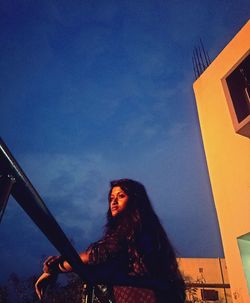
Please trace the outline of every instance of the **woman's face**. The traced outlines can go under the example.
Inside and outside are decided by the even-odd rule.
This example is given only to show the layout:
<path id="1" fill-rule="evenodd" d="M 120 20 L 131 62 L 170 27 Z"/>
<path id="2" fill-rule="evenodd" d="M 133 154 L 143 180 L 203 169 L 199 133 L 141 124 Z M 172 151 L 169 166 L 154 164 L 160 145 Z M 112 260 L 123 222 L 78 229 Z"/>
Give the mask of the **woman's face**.
<path id="1" fill-rule="evenodd" d="M 110 210 L 113 217 L 114 217 L 122 212 L 123 212 L 127 205 L 128 201 L 128 195 L 123 191 L 121 187 L 117 186 L 115 186 L 114 188 L 113 186 L 110 196 Z"/>

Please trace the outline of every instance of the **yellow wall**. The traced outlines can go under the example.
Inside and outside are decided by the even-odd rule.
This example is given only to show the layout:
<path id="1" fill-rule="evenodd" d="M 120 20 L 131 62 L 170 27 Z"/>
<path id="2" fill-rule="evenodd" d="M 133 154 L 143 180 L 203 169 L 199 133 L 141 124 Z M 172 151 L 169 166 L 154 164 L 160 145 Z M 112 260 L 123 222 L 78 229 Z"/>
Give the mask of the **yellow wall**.
<path id="1" fill-rule="evenodd" d="M 228 268 L 229 279 L 233 296 L 234 302 L 250 303 L 250 297 L 244 272 L 237 242 L 237 237 L 250 232 L 250 139 L 235 133 L 226 98 L 225 84 L 223 80 L 226 75 L 240 62 L 242 58 L 250 50 L 250 21 L 249 21 L 223 50 L 194 84 L 194 89 L 203 140 L 211 183 L 216 208 L 220 227 L 225 256 Z"/>
<path id="2" fill-rule="evenodd" d="M 225 259 L 211 258 L 179 258 L 178 262 L 180 270 L 186 282 L 193 283 L 222 284 L 229 284 L 229 282 L 226 263 L 225 264 Z M 227 303 L 231 303 L 232 301 L 230 290 L 229 288 L 224 289 L 222 288 L 214 288 L 219 294 L 219 298 L 221 302 L 225 302 L 225 295 L 227 300 Z M 201 293 L 199 288 L 196 293 L 197 297 L 201 299 Z M 187 299 L 191 299 L 188 290 L 187 291 Z M 202 289 L 202 284 L 200 288 Z M 208 289 L 213 289 L 212 287 Z"/>
<path id="3" fill-rule="evenodd" d="M 198 282 L 204 278 L 204 283 L 213 284 L 229 284 L 229 282 L 226 263 L 224 258 L 219 259 L 217 258 L 178 258 L 178 262 L 179 266 L 181 272 L 184 277 L 190 277 L 192 282 Z M 201 275 L 200 268 L 204 269 Z"/>

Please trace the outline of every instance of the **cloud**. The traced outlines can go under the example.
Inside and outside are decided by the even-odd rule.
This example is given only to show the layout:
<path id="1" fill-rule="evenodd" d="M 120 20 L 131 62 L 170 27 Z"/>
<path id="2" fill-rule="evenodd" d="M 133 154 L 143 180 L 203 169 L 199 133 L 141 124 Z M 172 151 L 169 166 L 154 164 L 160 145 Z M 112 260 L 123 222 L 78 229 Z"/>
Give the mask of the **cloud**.
<path id="1" fill-rule="evenodd" d="M 103 193 L 103 189 L 100 185 L 100 190 L 96 190 L 96 188 L 103 179 L 103 173 L 106 168 L 105 162 L 101 153 L 86 153 L 82 155 L 71 153 L 73 154 L 61 153 L 31 153 L 33 154 L 26 153 L 21 160 L 23 166 L 39 190 L 46 198 L 59 200 L 62 198 L 72 196 L 73 200 L 69 202 L 79 206 L 79 202 L 78 198 L 87 194 L 88 197 L 93 195 L 93 198 L 98 199 Z M 93 207 L 89 206 L 89 210 Z"/>

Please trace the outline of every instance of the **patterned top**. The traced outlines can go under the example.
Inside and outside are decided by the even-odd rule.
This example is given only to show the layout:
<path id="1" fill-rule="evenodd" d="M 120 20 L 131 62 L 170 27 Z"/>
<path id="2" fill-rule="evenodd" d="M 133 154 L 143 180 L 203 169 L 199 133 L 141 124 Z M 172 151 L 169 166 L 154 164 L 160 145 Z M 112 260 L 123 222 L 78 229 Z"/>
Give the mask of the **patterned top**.
<path id="1" fill-rule="evenodd" d="M 137 238 L 137 242 L 133 236 L 123 237 L 119 237 L 117 233 L 113 233 L 105 236 L 100 240 L 90 245 L 87 250 L 89 254 L 89 265 L 96 265 L 103 264 L 109 261 L 118 260 L 118 262 L 123 263 L 119 269 L 115 268 L 113 270 L 123 270 L 125 274 L 132 276 L 149 276 L 149 272 L 147 268 L 144 260 L 147 254 L 149 254 L 152 249 L 148 240 L 146 242 L 146 236 Z M 94 302 L 104 302 L 127 303 L 131 303 L 135 302 L 138 303 L 143 302 L 154 303 L 158 302 L 155 295 L 154 291 L 149 289 L 126 286 L 115 286 L 112 290 L 102 285 L 95 286 L 95 295 Z"/>
<path id="2" fill-rule="evenodd" d="M 100 289 L 106 289 L 107 291 L 103 292 L 103 297 L 107 298 L 99 301 L 96 297 L 94 302 L 139 303 L 141 302 L 154 303 L 166 302 L 177 303 L 184 303 L 185 295 L 182 288 L 178 288 L 178 282 L 174 281 L 168 271 L 168 259 L 163 249 L 159 246 L 159 242 L 156 235 L 153 230 L 148 229 L 136 235 L 122 236 L 116 232 L 105 235 L 102 239 L 90 245 L 87 250 L 89 254 L 89 265 L 98 265 L 107 264 L 106 268 L 111 269 L 111 275 L 121 271 L 126 275 L 147 278 L 153 281 L 160 281 L 161 285 L 155 284 L 154 291 L 152 289 L 140 288 L 125 286 L 116 286 L 111 289 L 100 286 L 96 286 L 96 290 L 101 294 Z M 101 270 L 106 270 L 105 267 L 100 266 Z"/>
<path id="3" fill-rule="evenodd" d="M 131 236 L 121 238 L 115 233 L 104 236 L 105 237 L 100 240 L 90 245 L 87 250 L 89 253 L 89 264 L 98 265 L 106 262 L 110 260 L 120 259 L 124 262 L 123 267 L 128 275 L 139 276 L 148 276 L 149 272 L 146 266 L 145 258 L 149 255 L 151 248 L 146 237 L 137 237 L 137 241 Z"/>

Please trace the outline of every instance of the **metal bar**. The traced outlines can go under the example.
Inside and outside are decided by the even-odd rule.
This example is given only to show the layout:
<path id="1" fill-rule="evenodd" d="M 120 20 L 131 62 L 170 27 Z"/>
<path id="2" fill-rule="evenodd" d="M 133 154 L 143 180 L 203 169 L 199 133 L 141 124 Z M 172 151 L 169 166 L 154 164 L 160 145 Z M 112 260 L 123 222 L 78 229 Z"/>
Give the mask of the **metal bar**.
<path id="1" fill-rule="evenodd" d="M 207 51 L 206 50 L 206 54 L 209 64 L 211 63 L 211 60 L 209 55 Z"/>
<path id="2" fill-rule="evenodd" d="M 193 68 L 195 79 L 199 78 L 198 77 L 198 73 L 197 73 L 195 64 L 194 53 L 192 57 Z"/>
<path id="3" fill-rule="evenodd" d="M 209 64 L 209 60 L 205 51 L 205 49 L 201 38 L 200 37 L 200 42 L 202 49 L 203 53 L 206 63 L 206 67 L 208 67 L 210 63 Z"/>
<path id="4" fill-rule="evenodd" d="M 202 288 L 230 288 L 230 284 L 226 284 L 214 283 L 185 283 L 187 288 L 189 287 Z"/>
<path id="5" fill-rule="evenodd" d="M 9 196 L 10 196 L 11 191 L 12 187 L 15 182 L 15 178 L 13 176 L 9 175 L 5 176 L 1 175 L 0 178 L 0 224 L 3 217 L 4 211 L 5 211 Z"/>
<path id="6" fill-rule="evenodd" d="M 202 66 L 200 61 L 198 49 L 195 47 L 195 51 L 197 60 L 197 64 L 199 72 L 199 76 L 202 74 L 203 70 L 202 71 Z"/>
<path id="7" fill-rule="evenodd" d="M 221 260 L 222 259 L 218 258 L 219 262 L 219 264 L 222 280 L 223 285 L 225 283 L 224 280 L 223 270 L 222 267 Z M 226 289 L 224 288 L 223 287 L 224 291 L 225 302 L 228 303 L 227 300 Z"/>
<path id="8" fill-rule="evenodd" d="M 88 284 L 86 289 L 87 293 L 86 299 L 86 303 L 93 303 L 94 301 L 94 295 L 95 287 L 92 285 Z"/>
<path id="9" fill-rule="evenodd" d="M 196 52 L 196 49 L 194 49 L 193 53 L 196 69 L 197 75 L 197 79 L 200 75 L 198 60 Z"/>
<path id="10" fill-rule="evenodd" d="M 201 64 L 202 70 L 203 73 L 206 68 L 205 64 L 204 63 L 202 54 L 201 49 L 200 45 L 199 47 L 198 45 L 198 52 Z"/>

